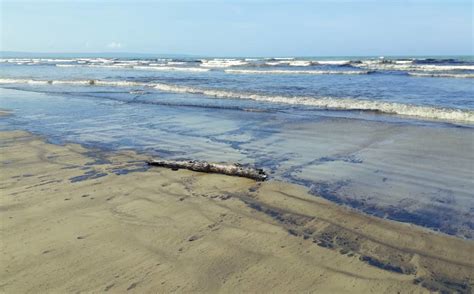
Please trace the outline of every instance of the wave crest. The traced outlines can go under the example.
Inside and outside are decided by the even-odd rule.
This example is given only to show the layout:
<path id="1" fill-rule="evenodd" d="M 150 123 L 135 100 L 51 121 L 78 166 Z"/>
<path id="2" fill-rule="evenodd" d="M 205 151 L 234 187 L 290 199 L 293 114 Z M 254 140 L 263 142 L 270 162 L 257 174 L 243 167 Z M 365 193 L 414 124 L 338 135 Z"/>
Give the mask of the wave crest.
<path id="1" fill-rule="evenodd" d="M 432 77 L 451 78 L 474 78 L 474 74 L 459 74 L 439 73 L 422 73 L 412 72 L 408 72 L 408 75 L 412 76 L 421 77 Z"/>
<path id="2" fill-rule="evenodd" d="M 350 65 L 361 68 L 365 68 L 375 70 L 383 70 L 406 71 L 417 71 L 428 72 L 451 71 L 467 71 L 474 70 L 474 65 L 451 65 L 429 64 L 414 64 L 410 62 L 408 63 L 402 63 L 373 61 L 364 61 L 360 63 L 354 63 Z"/>
<path id="3" fill-rule="evenodd" d="M 236 66 L 243 66 L 248 64 L 248 62 L 242 60 L 236 59 L 213 59 L 209 60 L 204 58 L 201 62 L 200 66 L 202 67 L 217 68 L 222 68 Z"/>
<path id="4" fill-rule="evenodd" d="M 236 69 L 228 69 L 224 71 L 227 73 L 244 74 L 295 74 L 330 75 L 362 75 L 371 73 L 371 71 L 361 71 L 363 70 L 355 71 L 347 71 L 325 70 L 258 70 Z"/>
<path id="5" fill-rule="evenodd" d="M 360 100 L 349 98 L 317 97 L 299 96 L 290 97 L 286 96 L 269 95 L 212 89 L 207 89 L 163 83 L 123 81 L 83 80 L 55 80 L 51 81 L 45 80 L 13 79 L 0 79 L 0 84 L 10 84 L 19 83 L 51 85 L 58 84 L 83 85 L 90 86 L 96 85 L 101 86 L 110 86 L 133 87 L 137 86 L 154 88 L 160 91 L 176 93 L 198 94 L 216 98 L 241 99 L 252 100 L 262 102 L 283 104 L 308 106 L 331 110 L 351 110 L 372 111 L 389 114 L 395 114 L 433 120 L 460 121 L 474 123 L 474 111 L 457 109 L 433 107 L 372 100 Z"/>

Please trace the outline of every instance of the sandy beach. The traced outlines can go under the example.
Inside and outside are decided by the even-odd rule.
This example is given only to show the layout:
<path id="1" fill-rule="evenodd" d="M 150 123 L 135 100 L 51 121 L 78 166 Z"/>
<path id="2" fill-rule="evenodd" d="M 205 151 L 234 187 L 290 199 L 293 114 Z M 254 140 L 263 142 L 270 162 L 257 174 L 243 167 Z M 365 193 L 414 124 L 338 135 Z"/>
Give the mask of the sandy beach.
<path id="1" fill-rule="evenodd" d="M 400 0 L 396 1 L 206 1 L 192 0 L 172 1 L 90 0 L 86 1 L 4 0 L 0 8 L 0 294 L 182 293 L 319 294 L 398 294 L 413 293 L 474 294 L 474 51 L 472 39 L 473 1 Z"/>
<path id="2" fill-rule="evenodd" d="M 1 156 L 1 258 L 0 291 L 4 293 L 142 293 L 171 292 L 246 292 L 391 293 L 422 293 L 431 291 L 471 293 L 474 281 L 473 242 L 440 234 L 412 225 L 399 223 L 364 215 L 309 194 L 307 188 L 275 181 L 258 183 L 249 179 L 179 170 L 146 167 L 145 160 L 149 157 L 131 152 L 107 152 L 71 145 L 60 146 L 47 143 L 41 138 L 22 131 L 0 132 Z"/>

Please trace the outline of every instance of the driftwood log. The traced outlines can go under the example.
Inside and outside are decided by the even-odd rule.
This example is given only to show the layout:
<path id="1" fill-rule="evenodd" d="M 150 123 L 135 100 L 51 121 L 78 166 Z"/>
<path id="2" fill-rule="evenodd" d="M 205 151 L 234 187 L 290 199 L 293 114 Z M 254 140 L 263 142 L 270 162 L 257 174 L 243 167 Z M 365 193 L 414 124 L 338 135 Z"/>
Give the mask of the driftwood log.
<path id="1" fill-rule="evenodd" d="M 262 169 L 258 169 L 250 167 L 246 167 L 238 164 L 224 164 L 210 163 L 203 161 L 182 161 L 160 160 L 153 160 L 146 161 L 149 165 L 174 169 L 186 169 L 194 171 L 210 173 L 215 173 L 248 178 L 253 179 L 257 181 L 264 181 L 268 178 L 266 174 Z"/>

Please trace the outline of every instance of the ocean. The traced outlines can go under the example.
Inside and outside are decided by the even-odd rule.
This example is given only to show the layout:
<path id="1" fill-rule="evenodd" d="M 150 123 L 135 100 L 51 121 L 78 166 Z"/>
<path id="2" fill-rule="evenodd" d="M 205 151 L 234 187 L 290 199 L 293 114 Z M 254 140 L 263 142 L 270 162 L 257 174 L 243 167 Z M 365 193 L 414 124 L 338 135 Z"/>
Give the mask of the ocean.
<path id="1" fill-rule="evenodd" d="M 422 226 L 444 233 L 472 240 L 474 235 L 474 58 L 463 56 L 438 57 L 347 57 L 199 58 L 195 57 L 137 58 L 0 58 L 0 108 L 12 110 L 14 114 L 0 120 L 1 130 L 22 129 L 40 135 L 57 144 L 76 143 L 108 150 L 132 150 L 170 159 L 188 159 L 247 164 L 263 168 L 270 174 L 271 179 L 306 185 L 314 194 L 372 215 Z"/>

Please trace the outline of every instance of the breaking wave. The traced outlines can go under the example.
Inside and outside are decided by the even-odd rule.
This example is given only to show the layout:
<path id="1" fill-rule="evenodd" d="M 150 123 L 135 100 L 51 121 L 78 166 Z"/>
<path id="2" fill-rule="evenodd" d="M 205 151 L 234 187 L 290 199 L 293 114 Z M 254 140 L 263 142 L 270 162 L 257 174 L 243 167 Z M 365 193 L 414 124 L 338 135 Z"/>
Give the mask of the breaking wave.
<path id="1" fill-rule="evenodd" d="M 243 66 L 248 64 L 248 62 L 242 60 L 236 59 L 213 59 L 209 60 L 204 58 L 201 62 L 200 66 L 203 67 L 218 68 L 222 68 L 234 66 Z"/>
<path id="2" fill-rule="evenodd" d="M 338 66 L 349 65 L 351 64 L 351 61 L 349 60 L 328 60 L 326 61 L 315 61 L 314 63 L 318 64 L 319 65 L 334 65 Z"/>
<path id="3" fill-rule="evenodd" d="M 153 88 L 160 91 L 175 93 L 198 94 L 216 98 L 227 99 L 239 99 L 252 100 L 262 102 L 295 105 L 309 106 L 322 109 L 335 110 L 348 110 L 371 111 L 389 114 L 401 115 L 433 120 L 461 121 L 474 123 L 474 111 L 457 109 L 415 105 L 382 101 L 366 100 L 360 100 L 349 98 L 317 97 L 301 96 L 285 96 L 258 94 L 214 89 L 208 89 L 170 84 L 147 82 L 119 81 L 91 80 L 54 80 L 50 81 L 46 80 L 16 79 L 0 79 L 0 84 L 37 84 L 44 85 L 67 84 L 71 85 L 135 87 L 137 86 Z"/>
<path id="4" fill-rule="evenodd" d="M 236 69 L 229 69 L 225 70 L 226 73 L 247 74 L 302 74 L 325 75 L 355 75 L 368 74 L 372 71 L 361 71 L 363 70 L 355 71 L 348 71 L 326 70 L 258 70 Z"/>
<path id="5" fill-rule="evenodd" d="M 0 58 L 0 63 L 9 63 L 28 66 L 45 65 L 51 65 L 59 67 L 101 67 L 106 68 L 172 71 L 195 72 L 203 72 L 209 70 L 223 70 L 235 67 L 244 67 L 249 70 L 258 67 L 269 67 L 277 69 L 295 67 L 299 70 L 315 71 L 316 75 L 318 70 L 335 70 L 339 67 L 383 72 L 392 71 L 439 73 L 459 72 L 465 74 L 473 74 L 474 68 L 474 59 L 464 59 L 406 58 L 366 58 L 341 60 L 336 58 L 324 60 L 316 58 L 276 57 L 278 58 L 204 58 L 200 59 L 190 58 L 152 58 L 146 59 L 96 58 Z M 462 76 L 452 76 L 457 79 Z M 447 75 L 443 77 L 451 77 Z"/>
<path id="6" fill-rule="evenodd" d="M 109 68 L 130 69 L 143 70 L 166 71 L 172 71 L 195 72 L 206 72 L 210 70 L 209 68 L 188 67 L 170 66 L 155 64 L 151 64 L 148 66 L 140 65 L 118 64 L 103 65 L 93 64 L 56 64 L 57 67 L 86 67 Z"/>
<path id="7" fill-rule="evenodd" d="M 408 71 L 436 72 L 439 71 L 459 71 L 474 70 L 474 65 L 455 65 L 433 64 L 414 64 L 411 62 L 403 63 L 391 62 L 369 61 L 365 61 L 360 63 L 352 63 L 351 65 L 355 67 L 364 68 L 375 70 L 385 70 Z"/>
<path id="8" fill-rule="evenodd" d="M 412 76 L 423 77 L 432 77 L 451 78 L 474 78 L 474 74 L 459 74 L 439 73 L 422 73 L 412 72 L 408 72 L 408 75 Z"/>
<path id="9" fill-rule="evenodd" d="M 280 66 L 282 65 L 287 66 L 304 67 L 313 65 L 313 62 L 308 60 L 296 60 L 286 59 L 284 60 L 280 60 L 268 61 L 264 64 L 271 66 Z"/>
<path id="10" fill-rule="evenodd" d="M 155 66 L 135 66 L 132 68 L 142 70 L 148 70 L 167 71 L 179 71 L 198 72 L 206 72 L 210 70 L 209 68 L 186 67 L 179 67 L 163 66 L 159 67 Z"/>

